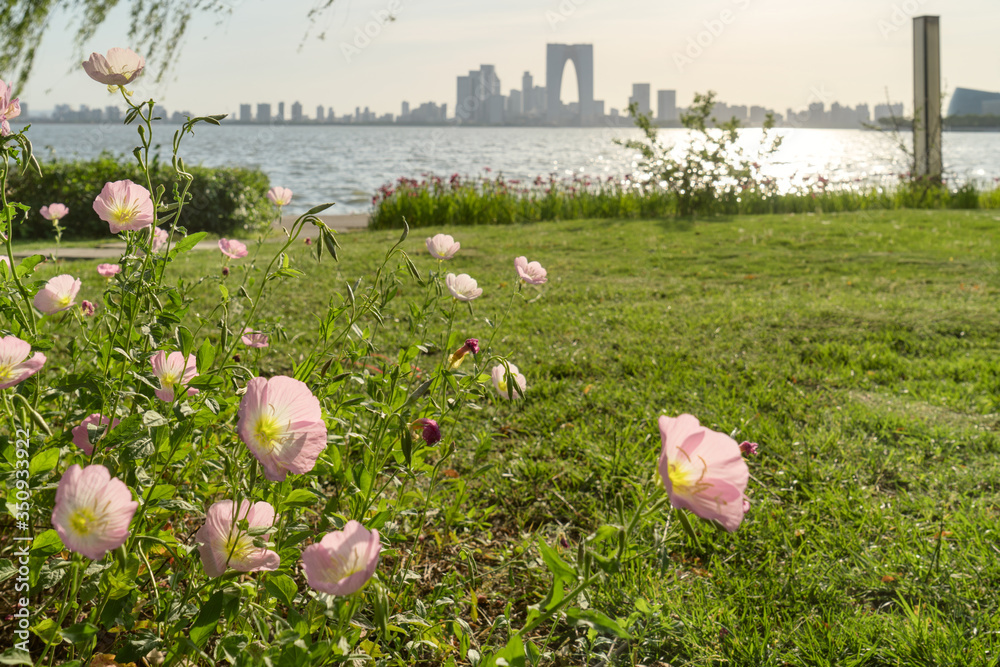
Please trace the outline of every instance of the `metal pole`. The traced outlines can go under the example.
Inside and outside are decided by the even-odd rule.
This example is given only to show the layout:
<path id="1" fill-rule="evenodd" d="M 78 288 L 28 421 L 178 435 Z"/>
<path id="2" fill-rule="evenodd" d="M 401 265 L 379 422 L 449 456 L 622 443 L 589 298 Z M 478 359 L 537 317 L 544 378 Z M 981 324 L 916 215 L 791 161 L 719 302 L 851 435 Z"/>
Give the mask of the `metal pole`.
<path id="1" fill-rule="evenodd" d="M 920 16 L 913 19 L 914 35 L 914 131 L 915 177 L 919 179 L 940 182 L 942 177 L 942 159 L 941 140 L 942 136 L 941 107 L 940 27 L 939 16 Z"/>

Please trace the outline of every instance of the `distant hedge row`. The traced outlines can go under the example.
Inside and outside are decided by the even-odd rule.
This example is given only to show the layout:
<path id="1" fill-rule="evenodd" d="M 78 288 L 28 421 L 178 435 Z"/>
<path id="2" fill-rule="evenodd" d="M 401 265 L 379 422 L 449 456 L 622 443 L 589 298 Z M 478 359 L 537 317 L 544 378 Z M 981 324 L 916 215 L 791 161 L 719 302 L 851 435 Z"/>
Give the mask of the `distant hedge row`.
<path id="1" fill-rule="evenodd" d="M 41 216 L 38 211 L 42 206 L 57 202 L 69 206 L 70 214 L 61 221 L 65 239 L 99 238 L 109 236 L 108 223 L 101 221 L 93 210 L 93 202 L 107 182 L 127 179 L 145 185 L 140 170 L 131 157 L 118 157 L 106 154 L 94 160 L 84 161 L 58 161 L 41 164 L 42 176 L 30 170 L 21 175 L 12 169 L 8 182 L 8 201 L 23 203 L 31 207 L 26 224 L 15 225 L 13 237 L 21 239 L 41 239 L 55 237 L 52 223 Z M 188 192 L 194 197 L 184 208 L 179 224 L 187 228 L 189 232 L 205 231 L 221 235 L 231 234 L 237 230 L 257 227 L 268 223 L 274 214 L 274 207 L 265 196 L 270 183 L 266 175 L 258 169 L 229 167 L 223 168 L 190 167 L 186 170 L 195 177 Z M 154 187 L 162 184 L 166 189 L 168 202 L 178 177 L 168 164 L 154 165 L 153 179 Z"/>

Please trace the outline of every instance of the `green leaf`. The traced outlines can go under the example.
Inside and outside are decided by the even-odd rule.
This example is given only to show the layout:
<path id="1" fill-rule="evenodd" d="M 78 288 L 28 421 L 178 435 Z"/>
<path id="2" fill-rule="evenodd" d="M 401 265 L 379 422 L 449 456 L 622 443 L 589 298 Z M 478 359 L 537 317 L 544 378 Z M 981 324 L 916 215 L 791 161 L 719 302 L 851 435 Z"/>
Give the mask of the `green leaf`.
<path id="1" fill-rule="evenodd" d="M 224 599 L 224 595 L 223 591 L 216 591 L 202 607 L 199 614 L 191 628 L 189 633 L 189 637 L 194 644 L 200 648 L 204 646 L 214 631 L 220 619 L 222 612 Z"/>
<path id="2" fill-rule="evenodd" d="M 159 413 L 153 410 L 149 410 L 142 414 L 142 422 L 145 427 L 149 428 L 161 426 L 166 426 L 168 423 L 167 419 Z"/>
<path id="3" fill-rule="evenodd" d="M 630 635 L 613 620 L 597 610 L 591 609 L 584 610 L 575 608 L 569 608 L 565 613 L 571 625 L 581 625 L 592 628 L 599 632 L 616 636 L 623 639 L 629 639 Z"/>
<path id="4" fill-rule="evenodd" d="M 173 257 L 177 255 L 191 250 L 201 241 L 207 236 L 207 232 L 198 232 L 182 238 L 170 252 L 170 256 Z"/>
<path id="5" fill-rule="evenodd" d="M 224 302 L 229 300 L 229 293 L 228 289 L 224 285 L 220 283 L 218 286 L 220 293 Z"/>
<path id="6" fill-rule="evenodd" d="M 517 632 L 510 637 L 506 646 L 492 658 L 489 664 L 499 667 L 505 666 L 510 667 L 526 667 L 525 651 L 522 638 Z"/>
<path id="7" fill-rule="evenodd" d="M 277 573 L 266 576 L 265 585 L 266 589 L 276 598 L 288 607 L 291 608 L 298 590 L 297 586 L 292 578 L 285 574 Z"/>
<path id="8" fill-rule="evenodd" d="M 205 373 L 211 366 L 214 361 L 216 354 L 216 348 L 207 338 L 200 347 L 196 356 L 197 362 L 197 369 L 199 373 Z"/>
<path id="9" fill-rule="evenodd" d="M 17 566 L 9 559 L 4 558 L 0 560 L 0 584 L 17 574 Z"/>
<path id="10" fill-rule="evenodd" d="M 306 507 L 315 504 L 317 500 L 317 496 L 311 491 L 307 489 L 301 488 L 291 491 L 279 504 L 280 507 L 286 509 L 296 507 Z"/>
<path id="11" fill-rule="evenodd" d="M 50 448 L 37 454 L 30 460 L 29 467 L 29 475 L 33 476 L 37 474 L 47 472 L 55 468 L 59 460 L 59 452 L 58 448 Z"/>
<path id="12" fill-rule="evenodd" d="M 124 645 L 116 651 L 115 659 L 117 664 L 125 664 L 137 661 L 145 657 L 152 650 L 162 645 L 162 640 L 155 634 L 148 630 L 142 629 L 127 633 L 124 640 Z"/>
<path id="13" fill-rule="evenodd" d="M 32 657 L 28 652 L 23 651 L 12 648 L 9 648 L 0 655 L 0 664 L 9 665 L 17 665 L 21 664 L 32 665 L 34 664 Z"/>
<path id="14" fill-rule="evenodd" d="M 15 270 L 18 277 L 22 279 L 31 275 L 37 265 L 45 261 L 44 255 L 36 254 L 23 259 L 18 265 Z"/>
<path id="15" fill-rule="evenodd" d="M 117 427 L 108 432 L 103 440 L 102 448 L 109 449 L 118 446 L 127 441 L 133 440 L 138 433 L 144 430 L 143 421 L 143 416 L 136 414 L 128 417 L 120 422 Z"/>
<path id="16" fill-rule="evenodd" d="M 45 558 L 60 552 L 65 548 L 58 534 L 55 530 L 50 529 L 36 536 L 32 544 L 31 551 L 31 555 Z"/>
<path id="17" fill-rule="evenodd" d="M 326 210 L 335 205 L 335 203 L 324 203 L 316 206 L 310 209 L 306 212 L 305 216 L 316 215 Z"/>
<path id="18" fill-rule="evenodd" d="M 176 332 L 176 336 L 180 350 L 185 358 L 186 359 L 193 349 L 194 343 L 194 339 L 192 333 L 185 326 L 178 326 Z"/>
<path id="19" fill-rule="evenodd" d="M 98 627 L 88 622 L 83 622 L 71 626 L 61 631 L 63 638 L 73 644 L 81 643 L 90 639 L 97 633 Z"/>
<path id="20" fill-rule="evenodd" d="M 557 551 L 540 539 L 538 544 L 541 555 L 546 565 L 556 578 L 569 582 L 575 581 L 577 577 L 576 571 L 560 557 Z"/>

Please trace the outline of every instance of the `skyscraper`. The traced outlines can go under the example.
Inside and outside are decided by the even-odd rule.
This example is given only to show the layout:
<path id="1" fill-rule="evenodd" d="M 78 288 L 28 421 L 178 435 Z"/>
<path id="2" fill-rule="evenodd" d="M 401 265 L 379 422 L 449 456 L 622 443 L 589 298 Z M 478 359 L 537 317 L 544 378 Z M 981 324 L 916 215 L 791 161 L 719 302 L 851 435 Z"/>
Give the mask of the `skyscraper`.
<path id="1" fill-rule="evenodd" d="M 522 77 L 522 93 L 523 97 L 522 112 L 527 116 L 535 107 L 532 92 L 534 87 L 533 78 L 529 71 L 525 71 Z"/>
<path id="2" fill-rule="evenodd" d="M 291 122 L 301 122 L 304 120 L 303 115 L 301 102 L 295 101 L 291 106 Z"/>
<path id="3" fill-rule="evenodd" d="M 246 123 L 252 122 L 252 108 L 250 104 L 240 104 L 239 121 Z"/>
<path id="4" fill-rule="evenodd" d="M 324 109 L 321 104 L 316 107 L 316 122 L 324 122 Z"/>
<path id="5" fill-rule="evenodd" d="M 657 95 L 658 99 L 657 118 L 658 121 L 671 122 L 677 120 L 676 97 L 676 90 L 659 90 Z"/>
<path id="6" fill-rule="evenodd" d="M 284 102 L 278 102 L 276 121 L 283 122 L 285 118 L 285 106 Z"/>
<path id="7" fill-rule="evenodd" d="M 269 123 L 271 120 L 271 104 L 261 103 L 257 105 L 257 110 L 256 123 Z"/>
<path id="8" fill-rule="evenodd" d="M 629 99 L 629 104 L 636 103 L 638 106 L 638 112 L 642 114 L 647 114 L 651 112 L 650 97 L 650 92 L 651 86 L 647 83 L 637 83 L 633 85 L 633 91 L 632 95 Z"/>

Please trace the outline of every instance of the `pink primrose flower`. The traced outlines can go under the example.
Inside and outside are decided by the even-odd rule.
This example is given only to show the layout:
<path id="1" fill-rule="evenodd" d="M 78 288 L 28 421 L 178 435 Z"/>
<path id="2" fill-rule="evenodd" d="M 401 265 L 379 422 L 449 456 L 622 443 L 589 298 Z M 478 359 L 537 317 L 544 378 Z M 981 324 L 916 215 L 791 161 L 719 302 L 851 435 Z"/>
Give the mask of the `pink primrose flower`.
<path id="1" fill-rule="evenodd" d="M 426 246 L 430 254 L 435 258 L 441 260 L 449 260 L 457 253 L 460 248 L 460 243 L 455 242 L 452 236 L 444 234 L 439 234 L 426 239 Z"/>
<path id="2" fill-rule="evenodd" d="M 101 220 L 109 223 L 111 233 L 115 234 L 128 230 L 140 230 L 154 223 L 154 206 L 149 192 L 146 188 L 127 180 L 106 183 L 101 193 L 94 201 L 93 208 Z"/>
<path id="3" fill-rule="evenodd" d="M 42 206 L 39 212 L 43 218 L 52 221 L 57 221 L 67 216 L 70 210 L 64 204 L 58 203 L 54 203 L 46 206 Z"/>
<path id="4" fill-rule="evenodd" d="M 457 276 L 449 272 L 446 277 L 446 286 L 453 297 L 460 301 L 467 302 L 473 300 L 481 295 L 483 290 L 478 287 L 476 280 L 472 279 L 468 274 L 461 274 Z"/>
<path id="5" fill-rule="evenodd" d="M 746 455 L 757 455 L 759 446 L 757 443 L 746 441 L 740 443 L 739 447 L 742 453 Z"/>
<path id="6" fill-rule="evenodd" d="M 249 328 L 245 328 L 241 339 L 243 343 L 249 347 L 256 348 L 265 348 L 269 346 L 269 339 L 264 333 L 256 332 Z"/>
<path id="7" fill-rule="evenodd" d="M 319 402 L 304 382 L 285 376 L 277 376 L 267 379 L 257 377 L 249 381 L 238 411 L 238 435 L 263 467 L 266 478 L 272 481 L 283 481 L 288 473 L 303 474 L 311 471 L 327 443 L 327 431 Z"/>
<path id="8" fill-rule="evenodd" d="M 449 370 L 452 370 L 458 367 L 463 361 L 467 353 L 478 354 L 479 352 L 479 344 L 478 339 L 471 338 L 466 340 L 465 344 L 450 355 L 449 360 Z"/>
<path id="9" fill-rule="evenodd" d="M 74 463 L 63 475 L 58 485 L 55 504 L 51 518 L 52 524 L 66 548 L 96 561 L 102 559 L 106 553 L 123 545 L 128 536 L 128 527 L 138 506 L 127 486 L 119 479 L 111 477 L 107 468 L 102 465 L 93 465 L 82 468 Z"/>
<path id="10" fill-rule="evenodd" d="M 6 389 L 21 382 L 39 371 L 46 362 L 46 356 L 38 351 L 28 359 L 31 352 L 30 344 L 12 335 L 0 337 L 0 390 Z"/>
<path id="11" fill-rule="evenodd" d="M 689 510 L 703 519 L 717 522 L 728 531 L 735 531 L 739 526 L 744 514 L 745 491 L 749 476 L 748 468 L 737 443 L 727 435 L 703 427 L 693 415 L 683 414 L 676 418 L 661 416 L 658 421 L 662 444 L 658 469 L 673 507 Z"/>
<path id="12" fill-rule="evenodd" d="M 81 304 L 81 314 L 86 317 L 89 317 L 94 315 L 96 311 L 96 305 L 88 300 L 83 300 Z"/>
<path id="13" fill-rule="evenodd" d="M 166 244 L 169 238 L 169 235 L 167 231 L 161 228 L 157 227 L 154 231 L 151 247 L 153 253 L 158 253 L 162 247 Z"/>
<path id="14" fill-rule="evenodd" d="M 381 548 L 379 533 L 374 529 L 370 531 L 356 521 L 352 520 L 347 522 L 343 530 L 331 532 L 324 536 L 320 542 L 311 545 L 302 552 L 302 562 L 308 583 L 313 589 L 328 594 L 345 596 L 356 592 L 362 588 L 373 575 L 377 566 Z"/>
<path id="15" fill-rule="evenodd" d="M 161 389 L 155 390 L 155 394 L 161 401 L 172 402 L 175 396 L 175 387 L 179 385 L 185 385 L 198 375 L 196 367 L 196 359 L 194 354 L 188 354 L 186 361 L 182 352 L 176 351 L 169 354 L 161 350 L 154 354 L 150 359 L 154 375 L 160 380 Z M 198 393 L 197 389 L 188 388 L 186 395 L 190 396 Z"/>
<path id="16" fill-rule="evenodd" d="M 428 418 L 419 418 L 409 425 L 410 429 L 416 432 L 420 432 L 422 439 L 429 445 L 433 445 L 441 440 L 441 433 L 439 425 L 435 420 Z"/>
<path id="17" fill-rule="evenodd" d="M 221 252 L 226 256 L 233 259 L 239 259 L 247 256 L 248 252 L 246 245 L 239 241 L 222 238 L 218 242 L 218 246 Z"/>
<path id="18" fill-rule="evenodd" d="M 67 274 L 63 274 L 50 279 L 42 290 L 35 295 L 33 302 L 35 307 L 44 314 L 52 314 L 66 310 L 75 305 L 75 299 L 82 285 L 81 281 Z"/>
<path id="19" fill-rule="evenodd" d="M 121 272 L 121 267 L 117 264 L 109 264 L 106 263 L 97 265 L 97 272 L 103 277 L 109 278 Z"/>
<path id="20" fill-rule="evenodd" d="M 111 48 L 106 56 L 98 53 L 92 53 L 87 61 L 82 63 L 85 72 L 94 80 L 109 86 L 117 86 L 129 84 L 141 74 L 145 66 L 145 59 L 129 49 L 121 48 Z"/>
<path id="21" fill-rule="evenodd" d="M 507 377 L 507 371 L 503 365 L 499 365 L 493 368 L 491 372 L 491 376 L 494 386 L 499 393 L 506 398 L 513 399 L 515 395 L 523 397 L 524 392 L 526 388 L 526 379 L 524 375 L 520 373 L 516 365 L 508 363 L 510 374 L 513 378 L 517 386 L 517 390 L 513 387 L 508 388 Z"/>
<path id="22" fill-rule="evenodd" d="M 108 425 L 108 418 L 98 413 L 92 413 L 82 421 L 80 425 L 72 429 L 73 442 L 87 455 L 92 455 L 93 451 L 93 445 L 90 441 L 87 427 L 92 424 L 97 425 Z M 116 418 L 111 421 L 110 427 L 106 431 L 114 429 L 121 421 Z"/>
<path id="23" fill-rule="evenodd" d="M 246 520 L 250 529 L 272 528 L 276 511 L 269 503 L 261 501 L 251 505 L 247 499 L 241 502 L 237 517 L 234 501 L 224 500 L 213 504 L 206 513 L 206 521 L 196 536 L 204 569 L 210 577 L 220 577 L 230 568 L 242 572 L 270 571 L 277 570 L 280 565 L 280 557 L 276 552 L 253 545 L 255 537 L 239 529 L 236 524 L 241 520 Z M 268 535 L 257 536 L 266 541 Z"/>
<path id="24" fill-rule="evenodd" d="M 18 116 L 21 112 L 19 98 L 12 98 L 12 91 L 9 85 L 0 79 L 0 136 L 8 136 L 12 132 L 8 121 Z"/>
<path id="25" fill-rule="evenodd" d="M 520 279 L 529 284 L 536 285 L 544 284 L 547 280 L 547 271 L 541 266 L 539 262 L 535 261 L 529 263 L 526 257 L 520 256 L 515 259 L 515 268 Z"/>
<path id="26" fill-rule="evenodd" d="M 276 205 L 281 206 L 287 205 L 291 201 L 293 194 L 291 189 L 279 186 L 273 186 L 267 193 L 266 197 Z"/>

